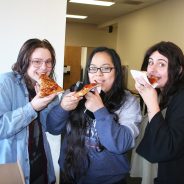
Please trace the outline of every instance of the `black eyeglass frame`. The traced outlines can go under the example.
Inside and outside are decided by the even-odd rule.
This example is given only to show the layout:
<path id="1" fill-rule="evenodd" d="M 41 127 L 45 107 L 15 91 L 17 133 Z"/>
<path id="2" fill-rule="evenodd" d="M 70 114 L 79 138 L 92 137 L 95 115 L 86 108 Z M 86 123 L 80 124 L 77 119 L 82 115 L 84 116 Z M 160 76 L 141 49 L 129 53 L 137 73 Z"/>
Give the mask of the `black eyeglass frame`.
<path id="1" fill-rule="evenodd" d="M 112 70 L 113 69 L 115 69 L 115 67 L 90 67 L 88 69 L 88 73 L 97 73 L 99 69 L 102 73 L 110 73 Z M 96 71 L 95 72 L 91 72 L 90 69 L 91 68 L 96 69 Z M 106 71 L 104 72 L 103 69 L 107 69 L 108 68 L 109 70 L 110 71 Z"/>

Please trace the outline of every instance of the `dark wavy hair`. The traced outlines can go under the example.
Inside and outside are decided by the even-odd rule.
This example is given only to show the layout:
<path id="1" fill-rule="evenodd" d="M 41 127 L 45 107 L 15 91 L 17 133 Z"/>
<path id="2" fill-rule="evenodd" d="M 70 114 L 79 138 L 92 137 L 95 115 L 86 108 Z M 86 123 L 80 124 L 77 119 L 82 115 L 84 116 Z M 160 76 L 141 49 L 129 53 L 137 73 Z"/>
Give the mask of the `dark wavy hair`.
<path id="1" fill-rule="evenodd" d="M 22 46 L 19 52 L 16 63 L 12 66 L 12 69 L 13 71 L 18 73 L 24 77 L 27 82 L 31 84 L 29 77 L 27 74 L 27 70 L 29 66 L 30 62 L 30 58 L 32 54 L 35 50 L 35 49 L 40 48 L 44 48 L 49 50 L 51 55 L 53 65 L 52 70 L 50 76 L 52 78 L 54 78 L 54 70 L 56 62 L 55 53 L 55 51 L 53 47 L 49 41 L 45 39 L 41 40 L 36 38 L 34 38 L 26 41 Z"/>
<path id="2" fill-rule="evenodd" d="M 64 165 L 63 177 L 67 184 L 70 183 L 74 183 L 79 180 L 82 175 L 85 175 L 90 164 L 90 159 L 89 159 L 87 150 L 85 146 L 85 141 L 86 129 L 88 125 L 87 119 L 84 112 L 85 108 L 84 104 L 86 99 L 82 99 L 79 103 L 76 109 L 70 112 L 69 123 L 70 131 L 68 132 L 66 137 L 67 141 L 66 156 L 65 160 Z M 111 88 L 108 92 L 104 93 L 102 91 L 100 95 L 104 104 L 110 113 L 113 114 L 115 120 L 118 121 L 118 117 L 114 112 L 119 109 L 125 101 L 125 87 L 124 87 L 122 70 L 121 61 L 119 56 L 114 49 L 109 48 L 105 47 L 99 47 L 94 49 L 89 58 L 86 64 L 84 79 L 83 84 L 84 85 L 89 83 L 88 69 L 91 63 L 92 58 L 96 53 L 103 52 L 107 53 L 111 58 L 115 68 L 115 79 Z M 102 148 L 105 149 L 102 144 L 101 146 Z"/>
<path id="3" fill-rule="evenodd" d="M 142 70 L 147 70 L 147 68 L 149 60 L 150 55 L 154 52 L 157 51 L 168 59 L 168 80 L 161 93 L 158 89 L 158 91 L 161 95 L 161 99 L 160 106 L 164 108 L 167 104 L 168 103 L 170 98 L 175 92 L 178 88 L 179 86 L 184 85 L 184 56 L 182 50 L 175 44 L 171 42 L 162 41 L 158 43 L 149 48 L 146 52 L 144 57 L 143 62 L 141 69 Z"/>

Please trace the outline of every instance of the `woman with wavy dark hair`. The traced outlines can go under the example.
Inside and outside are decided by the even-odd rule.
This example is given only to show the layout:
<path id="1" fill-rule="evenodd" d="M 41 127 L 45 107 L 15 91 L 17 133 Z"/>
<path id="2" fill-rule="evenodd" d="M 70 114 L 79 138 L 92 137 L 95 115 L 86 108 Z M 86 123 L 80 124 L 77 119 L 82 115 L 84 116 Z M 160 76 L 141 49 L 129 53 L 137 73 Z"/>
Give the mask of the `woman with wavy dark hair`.
<path id="1" fill-rule="evenodd" d="M 137 153 L 152 163 L 158 163 L 158 169 L 157 176 L 154 181 L 155 184 L 183 184 L 184 182 L 183 172 L 184 168 L 184 115 L 183 111 L 184 107 L 184 56 L 182 51 L 175 43 L 162 41 L 154 45 L 147 50 L 143 62 L 143 68 L 147 70 L 148 77 L 153 76 L 157 79 L 157 85 L 155 89 L 142 78 L 137 78 L 135 86 L 142 98 L 147 108 L 147 116 L 148 114 L 147 124 L 143 138 L 137 149 Z"/>
<path id="2" fill-rule="evenodd" d="M 60 104 L 52 109 L 48 115 L 47 122 L 48 131 L 53 134 L 61 134 L 63 138 L 61 148 L 59 163 L 61 170 L 61 184 L 71 184 L 75 183 L 80 184 L 107 184 L 126 183 L 126 177 L 129 170 L 129 164 L 125 153 L 134 146 L 135 140 L 139 132 L 138 125 L 141 119 L 140 108 L 137 99 L 127 91 L 125 89 L 123 83 L 122 70 L 120 58 L 116 52 L 112 49 L 104 47 L 99 47 L 92 52 L 86 65 L 85 74 L 83 83 L 72 86 L 69 92 L 65 95 L 63 97 Z M 83 97 L 75 97 L 76 91 L 80 90 L 85 84 L 94 83 L 96 82 L 101 85 L 101 90 L 100 94 L 96 89 L 94 92 L 89 92 Z"/>
<path id="3" fill-rule="evenodd" d="M 40 74 L 46 74 L 52 78 L 53 77 L 55 62 L 55 51 L 51 44 L 46 39 L 42 40 L 35 38 L 34 39 L 30 39 L 25 42 L 20 49 L 16 63 L 12 67 L 13 72 L 4 73 L 0 75 L 0 164 L 19 162 L 21 166 L 26 184 L 34 184 L 38 183 L 47 184 L 55 183 L 55 177 L 51 154 L 49 144 L 47 140 L 45 132 L 46 130 L 45 121 L 49 108 L 59 102 L 57 99 L 55 94 L 42 98 L 36 93 L 39 89 L 38 82 Z M 50 104 L 51 100 L 54 102 Z"/>

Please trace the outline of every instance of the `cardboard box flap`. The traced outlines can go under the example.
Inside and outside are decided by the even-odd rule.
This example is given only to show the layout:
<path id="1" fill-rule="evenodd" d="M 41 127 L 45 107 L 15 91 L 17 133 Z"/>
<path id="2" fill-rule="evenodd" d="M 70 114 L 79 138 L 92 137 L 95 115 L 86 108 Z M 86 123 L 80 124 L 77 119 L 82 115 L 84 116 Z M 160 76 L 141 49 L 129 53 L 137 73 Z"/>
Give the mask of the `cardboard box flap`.
<path id="1" fill-rule="evenodd" d="M 25 183 L 22 170 L 20 165 L 17 161 L 16 163 L 0 164 L 0 183 L 3 184 L 25 184 Z"/>

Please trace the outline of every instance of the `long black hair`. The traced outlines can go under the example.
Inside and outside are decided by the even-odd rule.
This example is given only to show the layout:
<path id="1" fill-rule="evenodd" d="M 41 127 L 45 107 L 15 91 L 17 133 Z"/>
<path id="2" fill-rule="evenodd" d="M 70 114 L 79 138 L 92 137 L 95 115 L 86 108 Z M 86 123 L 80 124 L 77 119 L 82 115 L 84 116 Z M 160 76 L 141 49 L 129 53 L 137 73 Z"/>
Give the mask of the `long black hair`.
<path id="1" fill-rule="evenodd" d="M 67 141 L 66 156 L 64 166 L 63 176 L 67 183 L 74 183 L 79 180 L 81 176 L 85 175 L 90 164 L 90 159 L 89 159 L 87 150 L 85 146 L 85 141 L 86 129 L 89 125 L 86 117 L 84 112 L 85 108 L 84 104 L 86 100 L 82 99 L 79 103 L 76 109 L 70 112 L 69 122 L 68 127 L 69 125 L 69 130 L 66 137 Z M 107 53 L 111 58 L 113 64 L 115 68 L 115 79 L 111 88 L 108 92 L 101 92 L 100 95 L 104 104 L 108 111 L 114 115 L 114 119 L 118 122 L 118 118 L 115 113 L 116 109 L 117 111 L 125 101 L 125 87 L 124 87 L 122 70 L 121 61 L 119 56 L 114 49 L 109 48 L 105 47 L 99 47 L 94 49 L 89 58 L 86 64 L 83 85 L 89 84 L 88 69 L 91 63 L 92 58 L 96 53 L 103 52 Z"/>
<path id="2" fill-rule="evenodd" d="M 175 44 L 171 42 L 162 41 L 158 43 L 149 48 L 146 52 L 144 57 L 143 62 L 141 69 L 142 70 L 147 70 L 149 58 L 152 53 L 156 51 L 157 51 L 168 59 L 168 80 L 164 87 L 163 88 L 162 93 L 159 89 L 158 92 L 159 92 L 161 96 L 161 100 L 160 102 L 161 108 L 164 108 L 168 103 L 170 99 L 175 92 L 178 88 L 179 86 L 184 85 L 184 56 L 182 50 Z"/>

